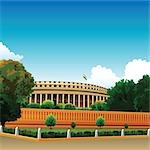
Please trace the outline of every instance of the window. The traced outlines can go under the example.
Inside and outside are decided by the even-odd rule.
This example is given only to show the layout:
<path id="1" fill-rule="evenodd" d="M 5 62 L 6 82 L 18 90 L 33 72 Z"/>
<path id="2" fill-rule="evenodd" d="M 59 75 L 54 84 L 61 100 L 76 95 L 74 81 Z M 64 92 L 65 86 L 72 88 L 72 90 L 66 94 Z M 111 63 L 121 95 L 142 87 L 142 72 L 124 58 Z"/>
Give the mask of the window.
<path id="1" fill-rule="evenodd" d="M 51 87 L 51 85 L 48 86 Z"/>
<path id="2" fill-rule="evenodd" d="M 61 87 L 61 85 L 58 86 Z"/>
<path id="3" fill-rule="evenodd" d="M 46 81 L 43 82 L 46 83 Z"/>
<path id="4" fill-rule="evenodd" d="M 70 85 L 68 85 L 68 88 L 70 88 Z"/>
<path id="5" fill-rule="evenodd" d="M 56 81 L 53 82 L 56 83 Z"/>
<path id="6" fill-rule="evenodd" d="M 47 87 L 47 85 L 44 86 Z"/>
<path id="7" fill-rule="evenodd" d="M 79 88 L 79 86 L 76 87 Z"/>
<path id="8" fill-rule="evenodd" d="M 57 87 L 57 85 L 54 85 L 54 87 Z"/>
<path id="9" fill-rule="evenodd" d="M 66 87 L 66 85 L 63 86 Z"/>
<path id="10" fill-rule="evenodd" d="M 72 87 L 75 88 L 75 86 Z"/>
<path id="11" fill-rule="evenodd" d="M 39 86 L 42 87 L 42 85 Z"/>

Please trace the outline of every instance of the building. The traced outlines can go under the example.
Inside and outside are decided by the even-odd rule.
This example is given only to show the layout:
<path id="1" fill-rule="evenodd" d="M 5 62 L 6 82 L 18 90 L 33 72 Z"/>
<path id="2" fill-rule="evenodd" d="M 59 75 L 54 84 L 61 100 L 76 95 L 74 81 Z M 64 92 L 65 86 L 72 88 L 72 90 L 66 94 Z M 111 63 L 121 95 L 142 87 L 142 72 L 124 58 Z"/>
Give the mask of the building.
<path id="1" fill-rule="evenodd" d="M 77 107 L 84 107 L 82 108 L 90 107 L 90 105 L 95 103 L 96 101 L 101 100 L 106 100 L 107 96 L 107 89 L 100 86 L 95 85 L 91 84 L 75 82 L 71 82 L 53 81 L 37 81 L 33 90 L 32 96 L 29 99 L 29 103 L 40 103 L 40 104 L 45 100 L 49 99 L 53 100 L 55 104 L 62 103 L 71 103 Z"/>

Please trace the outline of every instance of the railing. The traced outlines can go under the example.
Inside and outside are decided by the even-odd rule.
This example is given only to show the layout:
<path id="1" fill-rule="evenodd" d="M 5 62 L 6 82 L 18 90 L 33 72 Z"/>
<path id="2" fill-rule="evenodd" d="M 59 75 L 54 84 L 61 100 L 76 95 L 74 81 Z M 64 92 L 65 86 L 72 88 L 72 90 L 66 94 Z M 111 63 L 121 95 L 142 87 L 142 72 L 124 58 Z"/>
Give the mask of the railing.
<path id="1" fill-rule="evenodd" d="M 71 125 L 69 124 L 73 121 L 76 121 L 78 126 L 79 125 L 90 126 L 94 126 L 96 121 L 97 117 L 102 116 L 104 119 L 105 117 L 106 125 L 111 126 L 124 125 L 126 122 L 128 125 L 139 126 L 150 126 L 150 113 L 134 112 L 126 112 L 106 111 L 94 111 L 72 110 L 68 110 L 48 109 L 35 109 L 23 108 L 21 109 L 22 115 L 21 113 L 21 118 L 16 121 L 7 123 L 8 125 L 13 124 L 21 124 L 30 125 L 34 124 L 35 125 L 44 125 L 45 119 L 47 115 L 52 114 L 56 117 L 57 121 L 57 125 Z"/>

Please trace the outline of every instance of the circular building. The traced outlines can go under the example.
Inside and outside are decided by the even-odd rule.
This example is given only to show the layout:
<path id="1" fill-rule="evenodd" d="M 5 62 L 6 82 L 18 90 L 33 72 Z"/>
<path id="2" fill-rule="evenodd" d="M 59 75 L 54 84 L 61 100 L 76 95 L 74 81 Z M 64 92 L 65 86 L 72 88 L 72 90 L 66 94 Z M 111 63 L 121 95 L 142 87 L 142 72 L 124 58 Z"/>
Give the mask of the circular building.
<path id="1" fill-rule="evenodd" d="M 107 93 L 107 89 L 103 87 L 91 84 L 75 82 L 71 82 L 55 81 L 36 81 L 35 87 L 33 88 L 33 92 L 30 98 L 29 99 L 29 103 L 40 103 L 40 104 L 45 100 L 49 99 L 54 101 L 55 104 L 62 103 L 71 103 L 77 107 L 82 107 L 86 108 L 91 106 L 90 105 L 95 103 L 96 101 L 101 100 L 106 100 L 107 96 L 108 97 Z"/>

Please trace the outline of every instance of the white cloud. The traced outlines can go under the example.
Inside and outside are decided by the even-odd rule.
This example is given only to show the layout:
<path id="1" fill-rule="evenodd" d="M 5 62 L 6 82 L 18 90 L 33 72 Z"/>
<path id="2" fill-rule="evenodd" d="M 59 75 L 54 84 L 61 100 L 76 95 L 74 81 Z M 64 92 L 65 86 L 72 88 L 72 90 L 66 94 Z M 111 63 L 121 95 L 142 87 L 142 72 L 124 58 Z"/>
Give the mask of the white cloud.
<path id="1" fill-rule="evenodd" d="M 108 88 L 115 85 L 115 81 L 116 82 L 122 79 L 126 79 L 131 80 L 132 78 L 134 82 L 137 83 L 139 79 L 141 79 L 143 75 L 147 74 L 150 75 L 150 61 L 148 61 L 140 59 L 135 59 L 129 62 L 125 65 L 124 74 L 122 77 L 117 76 L 110 68 L 102 67 L 104 66 L 98 65 L 96 66 L 91 69 L 91 73 L 90 78 L 86 81 L 89 83 L 97 84 L 98 85 Z"/>
<path id="2" fill-rule="evenodd" d="M 135 59 L 127 63 L 127 65 L 125 67 L 124 75 L 124 79 L 129 79 L 129 80 L 133 79 L 136 84 L 140 78 L 141 79 L 143 75 L 147 74 L 150 75 L 150 61 L 148 61 L 140 59 Z"/>
<path id="3" fill-rule="evenodd" d="M 91 71 L 91 76 L 87 81 L 87 82 L 100 85 L 101 86 L 107 87 L 108 88 L 114 85 L 115 83 L 116 82 L 120 80 L 120 78 L 114 73 L 113 72 L 110 68 L 107 68 L 100 65 L 96 65 L 98 66 L 93 67 Z"/>
<path id="4" fill-rule="evenodd" d="M 1 42 L 0 43 L 0 60 L 3 59 L 7 60 L 10 59 L 19 61 L 24 58 L 23 57 L 23 56 L 16 54 L 13 52 L 11 52 L 9 48 Z"/>

